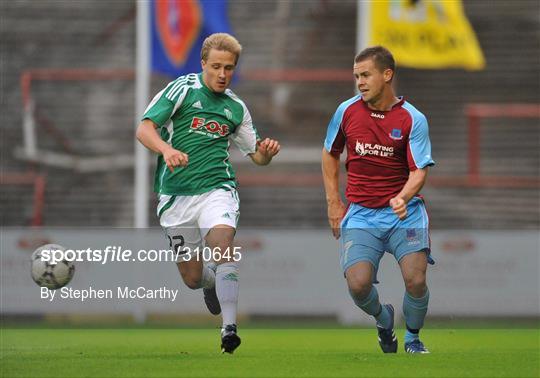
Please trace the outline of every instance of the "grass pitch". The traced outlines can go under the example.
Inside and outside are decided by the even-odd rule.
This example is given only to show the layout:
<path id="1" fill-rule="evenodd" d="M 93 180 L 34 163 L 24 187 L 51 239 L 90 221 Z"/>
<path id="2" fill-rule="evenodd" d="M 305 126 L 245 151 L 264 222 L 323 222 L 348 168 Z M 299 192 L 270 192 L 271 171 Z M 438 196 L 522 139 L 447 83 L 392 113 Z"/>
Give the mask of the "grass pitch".
<path id="1" fill-rule="evenodd" d="M 1 377 L 8 377 L 250 377 L 488 377 L 539 377 L 539 347 L 540 333 L 538 329 L 428 329 L 422 332 L 422 339 L 431 351 L 431 355 L 410 355 L 403 352 L 403 331 L 397 331 L 400 343 L 398 353 L 386 355 L 379 350 L 375 329 L 240 329 L 242 344 L 234 355 L 222 355 L 219 350 L 219 331 L 215 329 L 1 329 Z"/>

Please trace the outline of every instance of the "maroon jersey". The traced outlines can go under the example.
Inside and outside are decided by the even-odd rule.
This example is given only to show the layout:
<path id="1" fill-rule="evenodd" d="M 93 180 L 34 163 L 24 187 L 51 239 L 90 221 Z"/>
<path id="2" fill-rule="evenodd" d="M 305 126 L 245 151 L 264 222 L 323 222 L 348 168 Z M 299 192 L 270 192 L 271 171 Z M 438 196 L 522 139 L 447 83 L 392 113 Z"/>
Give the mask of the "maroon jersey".
<path id="1" fill-rule="evenodd" d="M 434 164 L 431 154 L 431 145 L 428 132 L 428 124 L 424 115 L 402 98 L 390 111 L 376 111 L 369 108 L 359 95 L 344 102 L 340 105 L 329 123 L 324 145 L 326 150 L 335 156 L 339 156 L 347 146 L 346 166 L 347 170 L 347 181 L 346 196 L 347 200 L 371 208 L 389 207 L 389 200 L 399 193 L 408 179 L 409 172 Z"/>

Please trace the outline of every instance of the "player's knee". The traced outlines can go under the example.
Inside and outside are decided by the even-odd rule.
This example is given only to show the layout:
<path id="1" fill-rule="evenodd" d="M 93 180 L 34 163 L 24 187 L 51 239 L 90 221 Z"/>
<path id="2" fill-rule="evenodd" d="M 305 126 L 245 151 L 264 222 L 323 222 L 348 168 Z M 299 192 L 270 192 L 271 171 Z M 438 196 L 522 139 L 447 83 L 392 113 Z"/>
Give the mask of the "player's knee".
<path id="1" fill-rule="evenodd" d="M 372 286 L 372 282 L 360 279 L 353 279 L 348 281 L 348 285 L 351 295 L 357 298 L 364 298 L 368 296 L 371 290 Z"/>
<path id="2" fill-rule="evenodd" d="M 183 281 L 188 288 L 193 289 L 197 289 L 201 287 L 201 282 L 200 284 L 201 277 L 195 276 L 197 275 L 193 275 L 185 274 L 187 275 L 182 275 L 182 277 Z"/>
<path id="3" fill-rule="evenodd" d="M 229 226 L 225 226 L 221 227 L 217 226 L 211 229 L 206 237 L 207 246 L 213 250 L 218 252 L 221 254 L 226 254 L 227 250 L 230 249 L 233 244 L 235 233 L 235 229 Z"/>
<path id="4" fill-rule="evenodd" d="M 191 290 L 199 289 L 200 287 L 200 283 L 199 281 L 191 280 L 184 280 L 184 282 L 188 288 L 193 289 Z"/>
<path id="5" fill-rule="evenodd" d="M 426 287 L 426 282 L 425 275 L 420 274 L 405 278 L 405 284 L 407 292 L 416 297 L 421 297 L 425 293 Z"/>

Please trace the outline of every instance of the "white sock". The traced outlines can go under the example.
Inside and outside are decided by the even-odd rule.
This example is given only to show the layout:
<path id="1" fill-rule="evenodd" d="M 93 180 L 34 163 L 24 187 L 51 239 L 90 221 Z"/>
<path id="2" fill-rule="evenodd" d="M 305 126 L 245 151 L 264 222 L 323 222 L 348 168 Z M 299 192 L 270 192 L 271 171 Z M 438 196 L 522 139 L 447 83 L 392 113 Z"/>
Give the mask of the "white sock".
<path id="1" fill-rule="evenodd" d="M 200 284 L 202 288 L 206 289 L 210 289 L 214 287 L 215 285 L 216 272 L 207 266 L 203 266 L 202 273 L 201 282 Z"/>
<path id="2" fill-rule="evenodd" d="M 237 262 L 227 262 L 217 266 L 216 277 L 216 291 L 222 311 L 223 326 L 230 324 L 236 324 L 236 320 L 238 297 L 239 288 L 238 277 L 239 268 Z"/>

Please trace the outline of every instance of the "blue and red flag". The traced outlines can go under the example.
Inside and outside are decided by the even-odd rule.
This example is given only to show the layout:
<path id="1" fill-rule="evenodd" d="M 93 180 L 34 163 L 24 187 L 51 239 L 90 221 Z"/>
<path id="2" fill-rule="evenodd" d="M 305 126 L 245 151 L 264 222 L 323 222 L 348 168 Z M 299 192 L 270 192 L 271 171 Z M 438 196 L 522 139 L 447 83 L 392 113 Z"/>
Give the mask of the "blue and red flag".
<path id="1" fill-rule="evenodd" d="M 151 5 L 151 63 L 152 71 L 175 77 L 201 70 L 200 61 L 200 49 L 205 38 L 211 34 L 219 32 L 231 33 L 231 29 L 227 15 L 227 0 L 152 0 Z"/>

